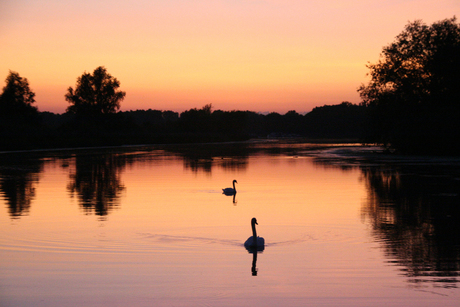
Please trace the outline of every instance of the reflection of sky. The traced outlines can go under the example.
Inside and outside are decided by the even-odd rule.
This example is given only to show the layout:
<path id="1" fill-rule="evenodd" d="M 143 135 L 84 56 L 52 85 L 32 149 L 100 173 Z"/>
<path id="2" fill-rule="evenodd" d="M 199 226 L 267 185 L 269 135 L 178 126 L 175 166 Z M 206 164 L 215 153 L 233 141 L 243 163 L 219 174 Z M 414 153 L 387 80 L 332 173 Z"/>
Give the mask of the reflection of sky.
<path id="1" fill-rule="evenodd" d="M 315 223 L 341 221 L 352 218 L 349 208 L 360 204 L 349 200 L 363 197 L 363 190 L 357 178 L 357 173 L 339 173 L 331 177 L 328 171 L 316 168 L 308 159 L 297 159 L 295 164 L 291 158 L 251 158 L 247 167 L 240 171 L 231 169 L 213 168 L 211 176 L 184 169 L 182 163 L 171 162 L 166 166 L 157 167 L 153 170 L 147 166 L 140 164 L 127 171 L 122 177 L 132 201 L 136 203 L 168 203 L 170 206 L 146 206 L 146 210 L 151 210 L 163 217 L 159 223 L 164 223 L 168 219 L 172 222 L 180 224 L 202 225 L 208 223 L 220 225 L 239 223 L 240 215 L 243 211 L 251 220 L 251 214 L 275 224 L 296 224 L 305 225 L 310 221 Z M 229 197 L 216 198 L 216 194 L 222 193 L 221 189 L 230 186 L 233 179 L 238 179 L 237 189 L 238 213 L 234 222 L 228 215 L 222 216 L 220 210 L 216 210 L 216 205 L 223 203 L 232 203 Z M 145 199 L 145 193 L 151 193 L 153 199 Z M 170 205 L 177 206 L 177 210 L 171 210 Z M 290 210 L 282 210 L 287 206 Z M 130 184 L 132 179 L 136 184 Z"/>
<path id="2" fill-rule="evenodd" d="M 0 283 L 3 289 L 11 289 L 5 299 L 27 302 L 40 302 L 49 307 L 92 302 L 96 305 L 133 304 L 140 306 L 159 306 L 199 304 L 238 306 L 247 306 L 261 303 L 289 306 L 299 306 L 306 302 L 333 306 L 338 300 L 346 306 L 390 305 L 394 302 L 412 302 L 416 305 L 441 303 L 445 306 L 455 306 L 460 294 L 454 290 L 438 289 L 441 295 L 414 292 L 407 287 L 405 279 L 399 275 L 398 269 L 388 265 L 379 244 L 370 237 L 368 225 L 362 221 L 361 212 L 367 191 L 358 168 L 343 171 L 339 168 L 325 167 L 313 163 L 310 157 L 249 156 L 245 168 L 225 168 L 216 163 L 211 172 L 196 171 L 186 167 L 181 159 L 165 159 L 154 155 L 145 161 L 140 156 L 123 168 L 119 178 L 125 189 L 120 196 L 118 209 L 111 211 L 103 222 L 93 215 L 84 215 L 75 198 L 69 198 L 67 186 L 74 164 L 62 169 L 60 162 L 46 162 L 28 215 L 12 222 L 5 209 L 0 211 L 0 257 L 2 261 Z M 251 276 L 252 255 L 243 248 L 243 243 L 251 234 L 250 219 L 255 216 L 258 221 L 258 234 L 266 239 L 266 249 L 257 258 L 258 277 Z M 237 205 L 233 205 L 232 198 L 222 195 L 222 188 L 230 186 L 233 179 L 237 179 Z M 34 290 L 23 293 L 13 286 L 20 285 Z"/>

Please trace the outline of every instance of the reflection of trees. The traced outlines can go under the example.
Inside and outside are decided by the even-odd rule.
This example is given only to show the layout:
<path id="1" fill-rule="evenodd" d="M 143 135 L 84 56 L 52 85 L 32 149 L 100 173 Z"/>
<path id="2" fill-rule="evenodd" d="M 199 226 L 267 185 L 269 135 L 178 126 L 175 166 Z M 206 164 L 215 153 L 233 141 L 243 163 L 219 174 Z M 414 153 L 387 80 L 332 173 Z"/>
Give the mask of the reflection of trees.
<path id="1" fill-rule="evenodd" d="M 31 202 L 35 196 L 35 186 L 39 179 L 39 175 L 42 171 L 43 167 L 43 162 L 40 158 L 25 157 L 14 155 L 6 155 L 0 161 L 0 193 L 5 199 L 7 203 L 9 213 L 12 218 L 18 218 L 22 215 L 28 214 L 30 208 Z"/>
<path id="2" fill-rule="evenodd" d="M 333 148 L 339 146 L 335 144 L 330 145 L 326 144 L 312 144 L 298 143 L 287 139 L 283 141 L 263 142 L 253 142 L 217 143 L 185 145 L 170 145 L 163 147 L 166 151 L 174 154 L 182 158 L 184 162 L 184 167 L 194 172 L 203 171 L 210 174 L 213 167 L 220 167 L 226 170 L 234 171 L 237 170 L 246 170 L 248 163 L 248 158 L 257 154 L 268 155 L 278 155 L 282 154 L 290 156 L 295 156 L 302 155 L 309 153 L 313 150 L 318 150 L 326 148 Z"/>
<path id="3" fill-rule="evenodd" d="M 173 146 L 168 146 L 167 150 L 176 154 L 183 158 L 185 168 L 193 171 L 194 172 L 203 171 L 207 173 L 211 173 L 212 167 L 218 166 L 230 170 L 243 170 L 247 167 L 249 154 L 251 149 L 247 144 L 241 143 L 226 144 L 204 144 L 188 146 L 187 145 Z"/>
<path id="4" fill-rule="evenodd" d="M 444 287 L 455 287 L 459 281 L 460 269 L 460 211 L 459 202 L 460 182 L 452 167 L 447 168 L 425 166 L 421 168 L 403 166 L 398 170 L 380 167 L 363 169 L 363 175 L 366 181 L 368 192 L 368 199 L 362 213 L 370 220 L 374 233 L 384 244 L 386 254 L 389 258 L 394 259 L 395 263 L 404 267 L 403 271 L 405 275 L 409 277 L 411 282 L 418 283 L 425 281 L 437 282 Z"/>
<path id="5" fill-rule="evenodd" d="M 237 157 L 228 157 L 206 158 L 192 158 L 192 159 L 183 156 L 184 160 L 184 167 L 191 170 L 196 173 L 200 170 L 210 174 L 213 166 L 218 166 L 228 170 L 241 170 L 246 168 L 248 163 L 247 158 Z"/>
<path id="6" fill-rule="evenodd" d="M 67 188 L 72 195 L 76 193 L 78 197 L 80 205 L 87 214 L 93 212 L 99 216 L 106 216 L 112 209 L 117 208 L 120 194 L 125 188 L 121 183 L 120 176 L 122 170 L 126 164 L 126 156 L 113 154 L 97 154 L 95 155 L 77 155 L 75 162 L 75 171 L 70 174 L 70 181 Z"/>

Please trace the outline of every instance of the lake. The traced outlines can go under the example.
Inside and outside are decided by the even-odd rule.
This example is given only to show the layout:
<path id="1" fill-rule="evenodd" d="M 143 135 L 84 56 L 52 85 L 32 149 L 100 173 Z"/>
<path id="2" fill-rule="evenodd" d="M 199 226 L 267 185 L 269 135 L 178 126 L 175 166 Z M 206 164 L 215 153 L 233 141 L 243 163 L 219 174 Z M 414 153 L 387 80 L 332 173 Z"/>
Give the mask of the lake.
<path id="1" fill-rule="evenodd" d="M 406 157 L 386 154 L 379 148 L 344 145 L 256 143 L 211 144 L 0 153 L 0 306 L 377 306 L 460 306 L 460 158 Z M 257 218 L 257 234 L 265 239 L 264 251 L 246 250 L 243 244 L 252 234 L 251 220 Z M 235 178 L 237 194 L 228 196 L 222 194 L 222 188 L 231 187 Z"/>

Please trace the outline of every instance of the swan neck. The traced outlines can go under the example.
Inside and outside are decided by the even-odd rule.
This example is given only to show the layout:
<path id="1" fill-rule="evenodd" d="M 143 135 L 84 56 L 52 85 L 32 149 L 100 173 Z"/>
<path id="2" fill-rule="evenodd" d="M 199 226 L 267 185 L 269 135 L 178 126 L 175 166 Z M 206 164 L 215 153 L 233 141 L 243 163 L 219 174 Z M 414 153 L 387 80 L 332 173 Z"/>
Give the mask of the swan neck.
<path id="1" fill-rule="evenodd" d="M 252 223 L 252 229 L 254 240 L 258 239 L 257 238 L 257 235 L 255 223 Z"/>

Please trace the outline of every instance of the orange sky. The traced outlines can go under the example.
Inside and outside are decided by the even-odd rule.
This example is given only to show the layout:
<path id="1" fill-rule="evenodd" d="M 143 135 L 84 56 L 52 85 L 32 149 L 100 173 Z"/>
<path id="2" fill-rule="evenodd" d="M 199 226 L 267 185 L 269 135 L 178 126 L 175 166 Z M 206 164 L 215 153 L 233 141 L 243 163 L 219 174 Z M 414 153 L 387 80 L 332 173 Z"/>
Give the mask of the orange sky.
<path id="1" fill-rule="evenodd" d="M 75 87 L 76 78 L 84 72 L 92 72 L 97 66 L 105 66 L 111 74 L 121 82 L 121 90 L 128 92 L 121 109 L 153 109 L 182 111 L 212 103 L 214 109 L 229 110 L 273 111 L 281 113 L 294 110 L 300 113 L 325 104 L 337 104 L 347 100 L 357 104 L 360 100 L 356 90 L 361 83 L 367 82 L 367 62 L 376 62 L 383 46 L 393 41 L 409 21 L 420 19 L 429 24 L 456 15 L 460 17 L 460 0 L 327 0 L 323 1 L 287 0 L 142 0 L 129 1 L 109 0 L 40 0 L 0 0 L 0 76 L 2 88 L 9 69 L 28 79 L 32 90 L 36 93 L 36 104 L 40 111 L 64 112 L 67 106 L 64 95 L 69 86 Z"/>

